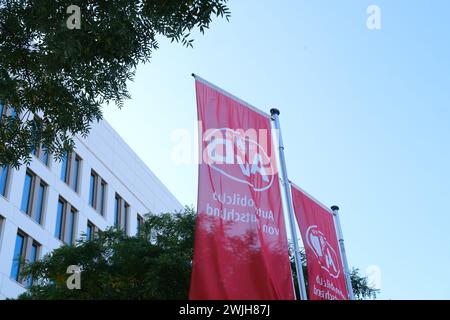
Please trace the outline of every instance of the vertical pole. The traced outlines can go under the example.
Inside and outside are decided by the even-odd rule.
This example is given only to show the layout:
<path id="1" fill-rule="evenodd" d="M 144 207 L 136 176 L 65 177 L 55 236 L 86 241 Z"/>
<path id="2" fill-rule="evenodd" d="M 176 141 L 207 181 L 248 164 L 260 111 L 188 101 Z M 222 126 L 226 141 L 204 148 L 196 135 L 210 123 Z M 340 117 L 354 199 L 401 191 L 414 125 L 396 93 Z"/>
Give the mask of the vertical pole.
<path id="1" fill-rule="evenodd" d="M 354 300 L 354 296 L 351 281 L 349 268 L 346 254 L 343 235 L 339 217 L 339 207 L 334 205 L 334 206 L 330 207 L 333 212 L 337 235 L 339 243 L 341 257 L 344 269 L 348 293 L 349 297 L 347 297 L 351 300 Z"/>
<path id="2" fill-rule="evenodd" d="M 289 216 L 290 227 L 292 236 L 292 240 L 294 245 L 294 255 L 297 275 L 297 279 L 299 287 L 300 295 L 301 300 L 307 300 L 307 296 L 301 260 L 299 248 L 299 244 L 296 229 L 295 219 L 292 201 L 292 197 L 287 173 L 286 164 L 284 153 L 284 147 L 281 132 L 279 118 L 280 113 L 278 109 L 271 109 L 270 111 L 278 136 L 278 142 L 280 165 L 281 166 L 282 182 L 286 199 Z"/>

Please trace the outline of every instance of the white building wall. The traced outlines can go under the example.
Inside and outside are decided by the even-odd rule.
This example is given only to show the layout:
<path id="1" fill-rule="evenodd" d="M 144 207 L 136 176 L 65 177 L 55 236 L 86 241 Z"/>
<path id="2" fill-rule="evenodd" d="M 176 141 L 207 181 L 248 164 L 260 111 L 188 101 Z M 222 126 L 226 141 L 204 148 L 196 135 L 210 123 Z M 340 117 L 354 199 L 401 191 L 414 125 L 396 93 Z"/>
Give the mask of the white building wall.
<path id="1" fill-rule="evenodd" d="M 61 164 L 51 159 L 49 168 L 34 157 L 32 162 L 28 167 L 48 185 L 44 202 L 44 212 L 42 226 L 20 210 L 27 166 L 23 166 L 18 170 L 11 169 L 8 191 L 6 198 L 0 196 L 0 216 L 5 218 L 0 229 L 0 299 L 17 296 L 25 290 L 21 284 L 10 278 L 13 256 L 17 232 L 19 228 L 41 245 L 40 257 L 63 244 L 60 240 L 55 237 L 56 219 L 58 197 L 62 197 L 78 210 L 77 220 L 75 224 L 77 239 L 86 231 L 88 220 L 102 230 L 114 224 L 114 201 L 116 192 L 130 205 L 127 234 L 134 235 L 137 229 L 137 213 L 142 215 L 149 212 L 158 213 L 179 210 L 183 208 L 179 202 L 107 122 L 103 120 L 92 128 L 90 135 L 86 139 L 76 138 L 76 147 L 75 151 L 82 159 L 79 177 L 79 193 L 73 190 L 60 179 Z M 88 204 L 89 194 L 90 175 L 92 169 L 107 183 L 105 210 L 104 217 Z"/>

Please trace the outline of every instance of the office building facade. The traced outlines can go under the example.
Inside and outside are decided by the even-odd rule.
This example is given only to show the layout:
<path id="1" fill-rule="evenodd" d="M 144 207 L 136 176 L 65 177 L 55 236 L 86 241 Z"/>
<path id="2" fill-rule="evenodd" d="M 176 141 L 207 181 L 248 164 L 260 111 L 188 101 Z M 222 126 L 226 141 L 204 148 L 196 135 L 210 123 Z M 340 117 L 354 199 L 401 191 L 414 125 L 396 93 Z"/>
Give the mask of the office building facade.
<path id="1" fill-rule="evenodd" d="M 150 212 L 157 213 L 182 210 L 182 206 L 170 192 L 105 120 L 94 125 L 89 136 L 85 139 L 76 136 L 76 148 L 73 153 L 66 155 L 61 162 L 56 161 L 40 147 L 33 151 L 33 159 L 30 164 L 21 166 L 18 170 L 4 166 L 0 170 L 0 299 L 14 298 L 26 290 L 28 282 L 20 277 L 21 260 L 34 261 L 64 244 L 72 244 L 83 236 L 92 237 L 97 230 L 104 230 L 111 226 L 117 226 L 131 236 L 136 234 L 145 214 Z"/>

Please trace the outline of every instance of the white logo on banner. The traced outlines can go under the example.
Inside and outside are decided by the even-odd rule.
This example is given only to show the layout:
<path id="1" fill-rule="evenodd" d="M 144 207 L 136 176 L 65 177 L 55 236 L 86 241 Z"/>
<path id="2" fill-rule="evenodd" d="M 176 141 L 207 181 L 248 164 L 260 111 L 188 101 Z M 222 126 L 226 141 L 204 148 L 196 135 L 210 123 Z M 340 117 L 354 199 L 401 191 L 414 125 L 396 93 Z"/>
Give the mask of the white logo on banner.
<path id="1" fill-rule="evenodd" d="M 319 230 L 317 225 L 312 225 L 307 229 L 306 236 L 306 240 L 308 245 L 313 251 L 322 269 L 326 270 L 333 278 L 337 278 L 340 273 L 340 264 L 338 260 L 338 256 L 333 248 L 327 240 L 323 233 Z"/>
<path id="2" fill-rule="evenodd" d="M 249 185 L 256 191 L 264 191 L 271 187 L 274 179 L 272 163 L 264 148 L 253 139 L 248 136 L 247 132 L 242 132 L 242 130 L 233 130 L 229 128 L 214 129 L 205 136 L 204 140 L 209 142 L 206 148 L 207 162 L 209 166 L 232 180 Z M 235 166 L 230 166 L 238 163 L 240 170 L 235 170 Z"/>

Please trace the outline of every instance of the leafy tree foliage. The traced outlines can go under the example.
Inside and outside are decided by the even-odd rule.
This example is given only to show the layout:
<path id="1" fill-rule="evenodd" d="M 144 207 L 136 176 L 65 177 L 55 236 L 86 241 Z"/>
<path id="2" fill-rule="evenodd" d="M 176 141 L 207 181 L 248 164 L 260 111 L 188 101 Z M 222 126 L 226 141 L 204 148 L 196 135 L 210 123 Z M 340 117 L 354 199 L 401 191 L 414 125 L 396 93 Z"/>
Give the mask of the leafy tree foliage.
<path id="1" fill-rule="evenodd" d="M 195 219 L 194 210 L 186 208 L 186 210 L 175 214 L 147 215 L 146 220 L 140 230 L 140 235 L 136 237 L 125 236 L 121 231 L 110 229 L 104 232 L 100 231 L 94 239 L 89 241 L 83 240 L 78 242 L 77 246 L 64 246 L 55 250 L 44 258 L 24 268 L 23 276 L 34 279 L 33 284 L 30 288 L 20 299 L 183 299 L 187 297 L 190 282 L 191 264 Z M 76 265 L 81 267 L 81 289 L 68 290 L 66 283 L 69 276 L 66 272 L 69 265 Z"/>
<path id="2" fill-rule="evenodd" d="M 368 285 L 368 281 L 367 277 L 360 276 L 359 269 L 355 268 L 353 268 L 350 274 L 351 281 L 354 295 L 357 300 L 371 299 L 375 299 L 378 293 L 379 293 L 379 289 L 375 289 Z"/>
<path id="3" fill-rule="evenodd" d="M 0 0 L 0 103 L 5 109 L 13 107 L 17 116 L 7 114 L 2 117 L 0 129 L 0 164 L 9 164 L 17 167 L 30 161 L 30 152 L 37 146 L 42 145 L 59 160 L 67 150 L 73 149 L 75 133 L 85 136 L 89 133 L 91 123 L 102 118 L 101 105 L 113 103 L 121 107 L 125 98 L 129 98 L 126 82 L 133 79 L 138 63 L 145 63 L 150 60 L 152 52 L 158 48 L 157 36 L 163 36 L 187 46 L 192 46 L 191 31 L 198 30 L 203 33 L 210 25 L 213 16 L 229 18 L 230 13 L 225 0 L 65 0 Z M 80 29 L 68 29 L 67 21 L 71 14 L 66 11 L 71 4 L 80 7 L 81 21 Z"/>
<path id="4" fill-rule="evenodd" d="M 157 215 L 148 214 L 140 230 L 139 237 L 127 237 L 120 231 L 112 229 L 100 233 L 92 240 L 80 240 L 76 246 L 64 246 L 55 250 L 41 260 L 25 267 L 22 275 L 25 279 L 31 276 L 33 283 L 28 291 L 18 298 L 23 299 L 187 299 L 189 290 L 196 214 L 192 208 L 187 208 L 182 212 Z M 354 269 L 352 273 L 352 285 L 357 299 L 374 298 L 377 291 L 368 287 L 366 278 L 359 275 L 358 270 Z M 66 272 L 69 265 L 76 265 L 81 267 L 81 290 L 68 290 L 66 283 L 69 276 Z M 303 270 L 306 276 L 306 257 L 302 251 Z"/>

